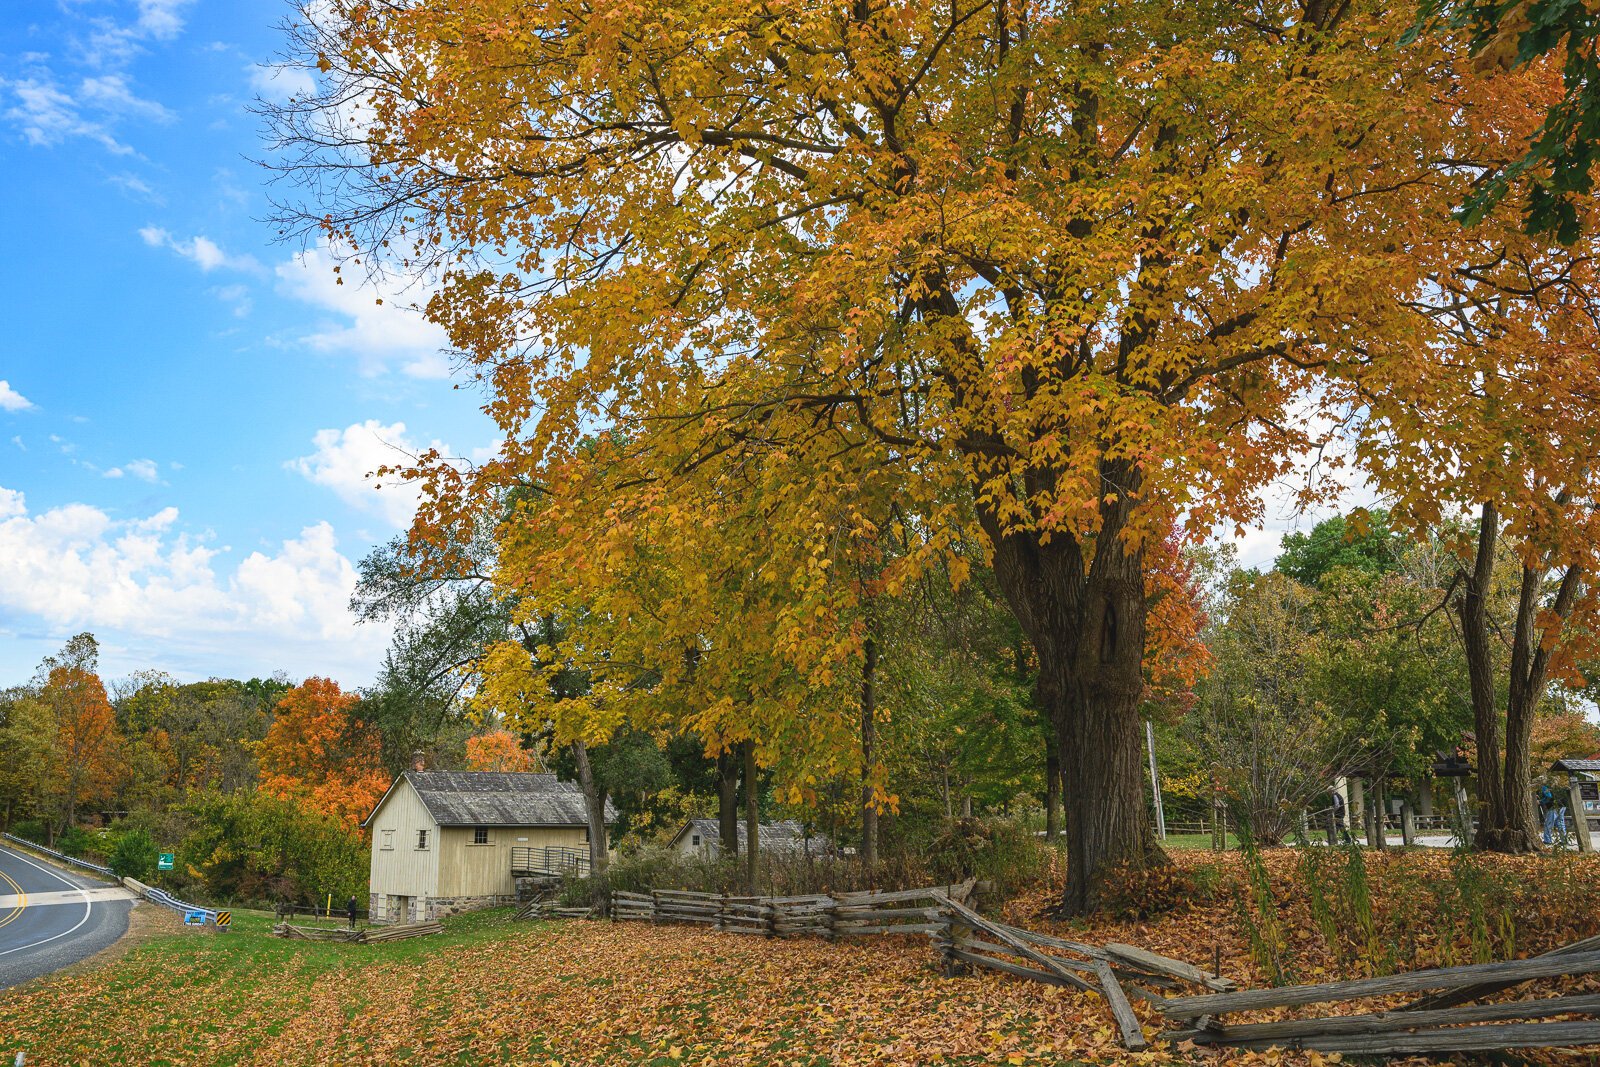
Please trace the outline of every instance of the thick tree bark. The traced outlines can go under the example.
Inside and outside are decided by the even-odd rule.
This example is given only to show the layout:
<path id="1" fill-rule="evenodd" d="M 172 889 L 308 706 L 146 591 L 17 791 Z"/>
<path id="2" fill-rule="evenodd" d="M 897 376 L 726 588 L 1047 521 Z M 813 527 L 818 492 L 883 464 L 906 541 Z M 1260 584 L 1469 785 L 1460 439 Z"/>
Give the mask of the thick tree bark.
<path id="1" fill-rule="evenodd" d="M 1465 591 L 1458 600 L 1471 687 L 1477 749 L 1476 779 L 1479 797 L 1479 824 L 1474 843 L 1480 849 L 1508 853 L 1525 853 L 1540 850 L 1540 831 L 1532 795 L 1531 734 L 1534 718 L 1547 682 L 1551 650 L 1577 599 L 1583 579 L 1581 567 L 1567 567 L 1548 606 L 1543 599 L 1546 576 L 1557 569 L 1553 561 L 1521 568 L 1516 613 L 1512 628 L 1503 730 L 1494 677 L 1487 606 L 1500 527 L 1495 505 L 1486 502 L 1481 509 L 1477 552 L 1471 572 L 1465 575 Z"/>
<path id="2" fill-rule="evenodd" d="M 861 718 L 862 780 L 861 798 L 862 806 L 862 838 L 861 855 L 863 863 L 869 867 L 876 864 L 878 857 L 878 805 L 876 799 L 875 765 L 876 761 L 875 680 L 877 665 L 877 646 L 870 636 L 865 640 L 862 683 Z"/>
<path id="3" fill-rule="evenodd" d="M 718 821 L 720 856 L 726 859 L 736 858 L 739 852 L 738 841 L 738 822 L 739 816 L 738 789 L 741 761 L 739 752 L 732 748 L 726 748 L 717 757 L 719 796 L 719 817 Z"/>
<path id="4" fill-rule="evenodd" d="M 1030 531 L 1007 532 L 993 515 L 980 506 L 979 515 L 995 548 L 995 571 L 1001 588 L 1036 651 L 1039 663 L 1034 696 L 1055 727 L 1062 769 L 1068 868 L 1061 906 L 1067 915 L 1095 911 L 1104 874 L 1117 865 L 1146 866 L 1167 862 L 1155 839 L 1144 797 L 1142 717 L 1147 606 L 1143 551 L 1122 538 L 1140 481 L 1131 462 L 1107 461 L 1102 467 L 1102 481 L 1112 490 L 1101 510 L 1101 529 L 1093 540 L 1081 542 L 1062 532 L 1045 541 Z"/>
<path id="5" fill-rule="evenodd" d="M 759 893 L 759 817 L 758 772 L 753 741 L 745 741 L 744 746 L 744 780 L 746 835 L 746 879 L 748 891 L 753 894 Z"/>
<path id="6" fill-rule="evenodd" d="M 580 787 L 584 796 L 589 835 L 589 847 L 591 876 L 602 879 L 606 872 L 609 856 L 607 829 L 604 813 L 606 792 L 597 782 L 590 763 L 585 742 L 580 740 L 572 742 L 571 749 L 577 769 Z"/>

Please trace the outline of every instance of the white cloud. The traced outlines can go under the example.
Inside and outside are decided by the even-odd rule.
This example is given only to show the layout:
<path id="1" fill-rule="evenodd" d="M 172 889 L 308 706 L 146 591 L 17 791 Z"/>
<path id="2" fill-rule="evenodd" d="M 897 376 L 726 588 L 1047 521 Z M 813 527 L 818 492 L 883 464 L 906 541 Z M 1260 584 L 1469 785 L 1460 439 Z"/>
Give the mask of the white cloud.
<path id="1" fill-rule="evenodd" d="M 132 155 L 133 149 L 114 134 L 116 124 L 125 120 L 171 122 L 176 115 L 161 103 L 139 96 L 123 70 L 151 43 L 171 41 L 183 31 L 183 12 L 193 0 L 137 0 L 135 17 L 124 23 L 69 3 L 60 5 L 69 18 L 49 51 L 33 50 L 18 56 L 19 77 L 0 78 L 0 98 L 10 98 L 0 116 L 18 128 L 29 143 L 39 146 L 56 145 L 75 137 L 96 141 L 115 155 Z M 98 69 L 99 73 L 79 79 L 75 87 L 57 75 L 52 65 L 52 51 L 70 56 L 74 66 Z"/>
<path id="2" fill-rule="evenodd" d="M 231 306 L 234 316 L 242 318 L 248 316 L 254 307 L 249 288 L 244 285 L 232 284 L 216 288 L 214 292 L 218 299 Z"/>
<path id="3" fill-rule="evenodd" d="M 376 420 L 368 420 L 342 429 L 322 429 L 313 436 L 314 453 L 287 462 L 285 466 L 318 485 L 331 489 L 339 498 L 352 507 L 382 517 L 399 529 L 408 526 L 417 507 L 418 494 L 414 486 L 396 477 L 378 479 L 371 476 L 381 467 L 404 464 L 424 449 L 407 439 L 405 423 L 399 422 L 386 426 Z M 448 455 L 448 446 L 436 441 L 428 446 Z"/>
<path id="4" fill-rule="evenodd" d="M 159 481 L 159 467 L 153 460 L 145 459 L 137 459 L 117 467 L 113 467 L 102 472 L 102 477 L 109 479 L 119 479 L 125 476 L 130 476 L 153 484 Z"/>
<path id="5" fill-rule="evenodd" d="M 173 112 L 158 102 L 141 98 L 132 92 L 125 77 L 119 73 L 83 79 L 76 97 L 81 104 L 114 114 L 130 116 L 163 123 L 172 122 L 176 117 Z"/>
<path id="6" fill-rule="evenodd" d="M 129 640 L 149 646 L 131 666 L 200 664 L 191 673 L 242 676 L 288 666 L 302 672 L 371 676 L 388 638 L 382 627 L 358 627 L 347 604 L 357 578 L 353 563 L 340 552 L 333 528 L 323 521 L 309 526 L 271 550 L 250 552 L 227 574 L 223 565 L 232 550 L 212 547 L 178 528 L 179 512 L 170 507 L 138 520 L 116 520 L 97 507 L 76 503 L 30 514 L 23 493 L 0 486 L 0 617 L 25 618 L 63 634 L 90 628 L 113 642 Z"/>
<path id="7" fill-rule="evenodd" d="M 228 254 L 214 241 L 204 236 L 198 236 L 185 240 L 175 238 L 165 229 L 154 226 L 147 226 L 137 231 L 145 243 L 152 247 L 164 247 L 193 262 L 204 272 L 222 269 L 253 272 L 261 269 L 260 263 L 248 254 L 236 256 Z"/>
<path id="8" fill-rule="evenodd" d="M 136 25 L 141 33 L 154 38 L 166 40 L 177 36 L 183 28 L 182 10 L 190 4 L 193 0 L 138 0 L 139 18 Z"/>
<path id="9" fill-rule="evenodd" d="M 83 137 L 96 141 L 114 154 L 125 155 L 133 153 L 131 147 L 117 140 L 102 122 L 87 118 L 82 113 L 78 101 L 48 77 L 44 76 L 13 80 L 0 80 L 0 88 L 9 89 L 14 102 L 4 113 L 5 119 L 20 128 L 26 140 L 36 146 L 54 146 L 70 138 Z"/>
<path id="10" fill-rule="evenodd" d="M 264 63 L 251 65 L 248 69 L 251 87 L 263 99 L 279 103 L 287 102 L 292 98 L 307 99 L 316 93 L 316 85 L 311 73 L 302 67 L 292 65 Z"/>
<path id="11" fill-rule="evenodd" d="M 341 284 L 332 256 L 321 248 L 298 254 L 275 268 L 281 289 L 289 296 L 332 313 L 336 317 L 297 339 L 317 351 L 354 356 L 363 372 L 375 376 L 397 363 L 403 373 L 414 378 L 439 379 L 449 377 L 450 363 L 440 351 L 449 345 L 443 329 L 426 321 L 413 305 L 425 301 L 430 291 L 420 283 L 405 291 L 351 279 L 351 284 Z"/>
<path id="12" fill-rule="evenodd" d="M 144 481 L 153 483 L 158 480 L 158 465 L 151 459 L 137 459 L 125 464 L 125 468 L 130 475 Z"/>
<path id="13" fill-rule="evenodd" d="M 12 413 L 31 409 L 35 405 L 14 389 L 6 380 L 0 378 L 0 410 Z"/>
<path id="14" fill-rule="evenodd" d="M 157 205 L 165 203 L 164 197 L 146 182 L 134 174 L 123 172 L 111 175 L 106 179 L 109 183 L 138 198 Z"/>

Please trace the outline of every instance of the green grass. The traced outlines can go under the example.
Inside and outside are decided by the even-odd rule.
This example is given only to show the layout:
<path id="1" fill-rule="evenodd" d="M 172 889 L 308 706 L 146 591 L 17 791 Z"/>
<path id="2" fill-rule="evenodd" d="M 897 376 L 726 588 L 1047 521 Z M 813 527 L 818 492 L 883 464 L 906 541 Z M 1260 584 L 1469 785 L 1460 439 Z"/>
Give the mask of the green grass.
<path id="1" fill-rule="evenodd" d="M 1163 843 L 1164 847 L 1175 849 L 1196 850 L 1210 850 L 1213 845 L 1212 835 L 1208 834 L 1169 834 Z M 1227 849 L 1236 849 L 1239 845 L 1238 838 L 1230 832 L 1226 837 Z"/>

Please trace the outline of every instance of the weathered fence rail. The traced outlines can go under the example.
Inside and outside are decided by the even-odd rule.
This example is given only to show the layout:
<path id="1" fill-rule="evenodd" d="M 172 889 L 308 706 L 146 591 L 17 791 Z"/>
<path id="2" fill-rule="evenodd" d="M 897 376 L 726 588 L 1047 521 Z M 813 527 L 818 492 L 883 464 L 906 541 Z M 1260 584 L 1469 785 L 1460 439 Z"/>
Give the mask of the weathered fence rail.
<path id="1" fill-rule="evenodd" d="M 613 919 L 626 921 L 677 922 L 702 925 L 720 931 L 774 937 L 819 936 L 829 939 L 884 934 L 933 934 L 944 928 L 943 901 L 954 898 L 965 900 L 976 884 L 971 881 L 962 884 L 909 890 L 775 896 L 730 895 L 680 890 L 657 890 L 647 893 L 613 891 L 609 910 Z"/>
<path id="2" fill-rule="evenodd" d="M 373 929 L 353 929 L 333 927 L 315 927 L 296 925 L 285 922 L 273 926 L 273 935 L 284 938 L 326 942 L 338 942 L 362 944 L 373 944 L 441 933 L 443 925 L 436 921 L 399 925 Z"/>

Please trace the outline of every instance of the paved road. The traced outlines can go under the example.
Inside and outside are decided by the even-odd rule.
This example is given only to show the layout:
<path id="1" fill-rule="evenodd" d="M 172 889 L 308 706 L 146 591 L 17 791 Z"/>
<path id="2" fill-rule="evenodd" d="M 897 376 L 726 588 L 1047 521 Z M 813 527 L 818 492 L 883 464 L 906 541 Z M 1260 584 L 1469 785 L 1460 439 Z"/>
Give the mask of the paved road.
<path id="1" fill-rule="evenodd" d="M 0 990 L 41 976 L 88 957 L 113 943 L 125 932 L 132 903 L 129 892 L 85 876 L 65 872 L 15 850 L 0 846 Z"/>

